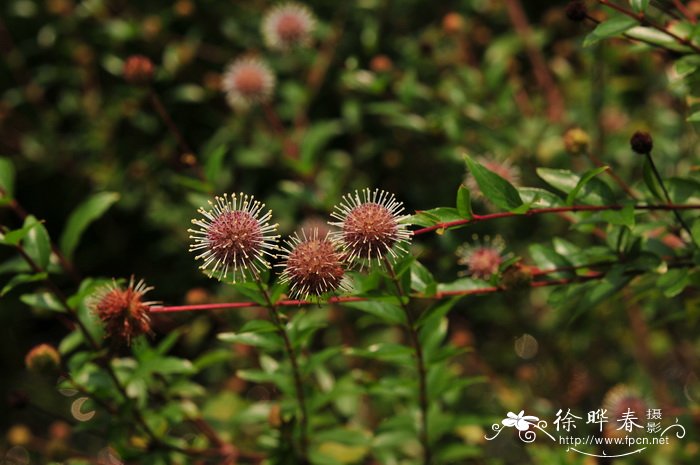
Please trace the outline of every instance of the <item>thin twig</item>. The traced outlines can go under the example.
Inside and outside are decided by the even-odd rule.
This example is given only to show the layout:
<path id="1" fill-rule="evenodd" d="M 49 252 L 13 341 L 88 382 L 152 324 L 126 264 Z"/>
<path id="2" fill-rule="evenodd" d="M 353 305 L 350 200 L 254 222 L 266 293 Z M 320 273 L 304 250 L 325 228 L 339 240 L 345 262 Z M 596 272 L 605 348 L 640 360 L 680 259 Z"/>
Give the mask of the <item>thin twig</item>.
<path id="1" fill-rule="evenodd" d="M 407 320 L 406 329 L 409 335 L 416 357 L 416 366 L 418 374 L 419 392 L 419 403 L 421 414 L 421 426 L 419 434 L 420 440 L 423 447 L 423 461 L 424 465 L 430 465 L 432 462 L 432 457 L 429 437 L 428 420 L 429 408 L 427 388 L 427 372 L 424 357 L 423 350 L 413 316 L 404 299 L 405 293 L 401 284 L 390 261 L 385 256 L 384 261 L 385 267 L 391 278 L 394 284 L 400 304 L 406 316 Z"/>
<path id="2" fill-rule="evenodd" d="M 263 295 L 274 324 L 280 336 L 284 342 L 285 349 L 290 360 L 297 399 L 298 406 L 300 411 L 299 421 L 300 425 L 300 452 L 302 463 L 308 463 L 308 415 L 300 370 L 297 358 L 287 332 L 281 319 L 278 309 L 278 304 L 273 302 L 267 290 L 261 280 L 259 276 L 256 276 L 256 284 Z"/>

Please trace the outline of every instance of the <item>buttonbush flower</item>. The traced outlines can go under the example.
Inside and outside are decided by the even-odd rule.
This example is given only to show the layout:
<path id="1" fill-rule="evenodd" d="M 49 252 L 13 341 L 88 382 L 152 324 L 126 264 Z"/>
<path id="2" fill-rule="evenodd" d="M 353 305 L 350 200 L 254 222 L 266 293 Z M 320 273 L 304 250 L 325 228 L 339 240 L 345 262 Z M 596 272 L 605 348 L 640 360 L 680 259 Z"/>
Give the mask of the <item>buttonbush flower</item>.
<path id="1" fill-rule="evenodd" d="M 227 65 L 222 78 L 222 86 L 226 96 L 227 102 L 234 108 L 246 108 L 253 105 L 266 102 L 270 99 L 273 93 L 276 80 L 274 75 L 267 63 L 260 59 L 248 56 L 239 58 Z"/>
<path id="2" fill-rule="evenodd" d="M 88 304 L 103 323 L 105 329 L 106 337 L 115 342 L 125 342 L 128 346 L 134 338 L 142 334 L 147 334 L 151 332 L 149 308 L 157 303 L 152 301 L 144 301 L 144 295 L 153 289 L 145 284 L 143 280 L 135 282 L 133 275 L 125 289 L 115 281 L 99 289 L 90 299 Z"/>
<path id="3" fill-rule="evenodd" d="M 350 287 L 345 275 L 343 254 L 338 243 L 331 239 L 329 233 L 320 238 L 317 229 L 307 236 L 306 231 L 302 230 L 301 239 L 296 233 L 287 240 L 281 255 L 283 262 L 279 264 L 283 269 L 280 279 L 281 282 L 289 283 L 291 295 L 296 298 L 318 297 L 335 291 L 348 292 Z"/>
<path id="4" fill-rule="evenodd" d="M 331 216 L 339 221 L 329 223 L 339 227 L 342 231 L 336 231 L 330 234 L 341 244 L 350 261 L 359 261 L 363 267 L 363 261 L 371 262 L 373 260 L 379 261 L 388 254 L 395 259 L 402 253 L 408 252 L 404 246 L 409 243 L 412 233 L 408 230 L 404 220 L 409 217 L 403 214 L 403 204 L 396 200 L 395 196 L 385 191 L 367 188 L 362 191 L 345 195 L 342 202 L 335 207 Z"/>
<path id="5" fill-rule="evenodd" d="M 628 433 L 623 429 L 619 429 L 623 422 L 618 422 L 628 410 L 634 413 L 637 419 L 643 419 L 649 407 L 647 403 L 642 397 L 637 390 L 630 387 L 624 384 L 619 384 L 610 389 L 605 395 L 602 404 L 602 408 L 607 411 L 606 415 L 609 421 L 605 423 L 604 432 L 605 436 L 610 437 L 623 437 Z"/>
<path id="6" fill-rule="evenodd" d="M 204 261 L 200 267 L 211 277 L 223 280 L 230 276 L 234 284 L 239 277 L 244 279 L 249 276 L 256 276 L 265 269 L 269 269 L 270 265 L 266 257 L 273 257 L 279 235 L 274 235 L 278 225 L 269 223 L 272 214 L 270 210 L 264 211 L 265 205 L 247 194 L 217 196 L 213 202 L 209 201 L 211 209 L 207 210 L 203 208 L 197 209 L 203 218 L 191 220 L 200 229 L 189 229 L 190 237 L 193 241 L 189 251 L 201 252 L 194 259 Z"/>
<path id="7" fill-rule="evenodd" d="M 60 368 L 61 358 L 59 353 L 53 345 L 45 344 L 41 344 L 31 349 L 25 356 L 25 363 L 28 370 L 40 374 L 54 374 L 58 372 Z"/>
<path id="8" fill-rule="evenodd" d="M 492 276 L 498 273 L 500 266 L 506 258 L 503 254 L 505 247 L 505 243 L 499 235 L 494 238 L 487 236 L 481 239 L 476 235 L 472 235 L 473 243 L 465 243 L 457 249 L 458 263 L 467 267 L 467 274 L 479 279 L 488 279 Z"/>
<path id="9" fill-rule="evenodd" d="M 266 45 L 271 48 L 281 50 L 286 50 L 296 46 L 307 46 L 310 42 L 311 36 L 315 27 L 316 23 L 315 17 L 309 8 L 304 5 L 294 2 L 288 2 L 274 6 L 267 11 L 263 19 L 261 27 L 262 32 Z"/>

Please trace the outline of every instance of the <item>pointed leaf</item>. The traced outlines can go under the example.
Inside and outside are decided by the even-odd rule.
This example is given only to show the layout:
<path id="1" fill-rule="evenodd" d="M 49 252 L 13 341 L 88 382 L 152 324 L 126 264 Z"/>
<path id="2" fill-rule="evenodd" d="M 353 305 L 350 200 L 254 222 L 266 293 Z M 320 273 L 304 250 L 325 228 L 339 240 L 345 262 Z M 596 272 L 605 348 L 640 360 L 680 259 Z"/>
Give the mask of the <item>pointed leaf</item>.
<path id="1" fill-rule="evenodd" d="M 494 204 L 499 207 L 506 210 L 511 210 L 516 209 L 521 206 L 523 202 L 517 190 L 506 180 L 497 174 L 489 170 L 468 156 L 464 156 L 469 170 L 474 177 L 483 195 Z"/>
<path id="2" fill-rule="evenodd" d="M 94 195 L 77 207 L 70 216 L 68 220 L 60 240 L 60 246 L 66 256 L 70 258 L 78 245 L 80 238 L 89 225 L 103 215 L 119 198 L 119 194 L 111 192 L 103 192 Z"/>

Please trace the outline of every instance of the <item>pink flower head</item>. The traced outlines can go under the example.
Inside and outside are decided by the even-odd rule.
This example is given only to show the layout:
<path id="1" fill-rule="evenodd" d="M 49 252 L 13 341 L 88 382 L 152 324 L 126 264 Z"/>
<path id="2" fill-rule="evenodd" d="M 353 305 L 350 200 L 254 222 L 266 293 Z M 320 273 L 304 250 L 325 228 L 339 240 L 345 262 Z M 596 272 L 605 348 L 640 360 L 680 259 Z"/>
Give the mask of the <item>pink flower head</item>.
<path id="1" fill-rule="evenodd" d="M 288 2 L 274 6 L 267 11 L 263 19 L 261 28 L 266 45 L 271 48 L 281 50 L 287 50 L 296 46 L 306 46 L 310 43 L 312 34 L 316 24 L 315 17 L 309 8 L 304 5 L 294 2 Z"/>
<path id="2" fill-rule="evenodd" d="M 255 57 L 243 57 L 237 59 L 226 66 L 222 80 L 222 86 L 229 104 L 234 108 L 246 108 L 253 105 L 266 102 L 270 99 L 273 93 L 276 80 L 274 74 L 265 62 Z"/>

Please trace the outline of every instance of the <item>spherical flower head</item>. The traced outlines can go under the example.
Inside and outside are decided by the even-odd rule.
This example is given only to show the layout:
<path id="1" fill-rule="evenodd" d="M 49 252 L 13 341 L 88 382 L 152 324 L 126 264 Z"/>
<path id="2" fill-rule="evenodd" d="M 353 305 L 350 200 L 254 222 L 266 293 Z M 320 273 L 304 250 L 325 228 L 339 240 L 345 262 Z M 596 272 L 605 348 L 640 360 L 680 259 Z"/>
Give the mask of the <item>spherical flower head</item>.
<path id="1" fill-rule="evenodd" d="M 278 266 L 284 268 L 279 280 L 290 284 L 290 294 L 296 298 L 320 297 L 326 294 L 339 291 L 345 293 L 349 291 L 349 284 L 345 276 L 345 265 L 343 254 L 338 243 L 327 234 L 323 237 L 318 236 L 318 231 L 314 230 L 309 236 L 303 230 L 301 238 L 296 234 L 290 237 L 283 248 L 281 256 L 284 260 Z"/>
<path id="2" fill-rule="evenodd" d="M 268 65 L 263 61 L 254 57 L 243 57 L 235 60 L 226 67 L 222 80 L 222 86 L 226 96 L 227 101 L 234 109 L 246 108 L 256 104 L 268 102 L 271 97 L 275 86 L 275 77 Z"/>
<path id="3" fill-rule="evenodd" d="M 640 155 L 644 155 L 648 154 L 652 151 L 653 145 L 653 140 L 651 135 L 648 132 L 638 131 L 633 134 L 630 140 L 630 145 L 633 151 Z"/>
<path id="4" fill-rule="evenodd" d="M 157 302 L 149 301 L 144 301 L 144 295 L 153 289 L 145 284 L 143 280 L 135 282 L 133 275 L 125 289 L 115 281 L 97 291 L 89 301 L 89 305 L 102 322 L 104 326 L 106 337 L 115 343 L 130 345 L 134 338 L 140 335 L 151 333 L 150 316 L 150 308 Z"/>
<path id="5" fill-rule="evenodd" d="M 602 404 L 602 408 L 607 410 L 606 416 L 611 420 L 604 426 L 604 434 L 608 437 L 623 437 L 628 433 L 624 428 L 618 429 L 623 423 L 616 421 L 629 411 L 634 412 L 637 418 L 636 423 L 640 422 L 649 407 L 647 403 L 637 390 L 623 384 L 618 384 L 608 391 L 604 397 Z"/>
<path id="6" fill-rule="evenodd" d="M 148 57 L 141 55 L 133 55 L 128 57 L 124 64 L 123 73 L 124 78 L 128 83 L 136 85 L 144 85 L 150 83 L 153 78 L 155 68 L 153 62 Z"/>
<path id="7" fill-rule="evenodd" d="M 287 50 L 296 46 L 308 46 L 311 40 L 311 37 L 316 25 L 316 20 L 311 10 L 304 5 L 293 2 L 289 2 L 272 7 L 266 12 L 261 25 L 262 32 L 266 45 L 272 49 L 283 50 Z"/>
<path id="8" fill-rule="evenodd" d="M 565 12 L 568 19 L 575 22 L 579 22 L 584 21 L 587 17 L 587 8 L 584 2 L 579 0 L 575 0 L 570 2 L 566 7 Z"/>
<path id="9" fill-rule="evenodd" d="M 443 17 L 442 24 L 443 31 L 447 34 L 457 34 L 464 29 L 464 19 L 459 13 L 455 12 L 449 12 Z"/>
<path id="10" fill-rule="evenodd" d="M 344 195 L 342 202 L 335 207 L 331 216 L 339 221 L 329 223 L 338 227 L 342 230 L 331 233 L 334 239 L 338 240 L 351 261 L 359 261 L 363 267 L 365 261 L 370 262 L 374 259 L 378 262 L 388 255 L 394 259 L 398 258 L 400 253 L 408 253 L 404 246 L 409 243 L 412 233 L 408 231 L 404 220 L 409 217 L 403 214 L 403 204 L 397 201 L 394 195 L 384 191 L 377 190 L 371 191 L 367 188 L 361 193 L 357 191 L 353 194 Z"/>
<path id="11" fill-rule="evenodd" d="M 48 344 L 40 344 L 32 349 L 26 354 L 25 361 L 26 366 L 29 371 L 40 374 L 54 374 L 58 372 L 60 367 L 61 359 L 60 355 L 54 347 Z"/>
<path id="12" fill-rule="evenodd" d="M 214 202 L 209 202 L 211 209 L 200 208 L 198 211 L 203 218 L 191 220 L 200 229 L 189 229 L 193 242 L 189 250 L 200 252 L 194 259 L 204 261 L 200 267 L 211 277 L 223 280 L 230 276 L 233 283 L 240 278 L 256 277 L 265 269 L 269 269 L 270 265 L 266 257 L 274 257 L 273 251 L 277 249 L 276 242 L 279 236 L 274 234 L 278 224 L 269 224 L 272 214 L 270 210 L 264 211 L 265 205 L 248 195 L 242 193 L 216 197 Z"/>
<path id="13" fill-rule="evenodd" d="M 512 165 L 512 163 L 508 160 L 501 161 L 482 157 L 477 157 L 477 161 L 488 170 L 495 173 L 516 187 L 520 182 L 520 172 L 518 168 Z M 470 173 L 466 178 L 465 183 L 470 192 L 473 197 L 477 198 L 482 196 L 481 191 L 474 177 Z"/>
<path id="14" fill-rule="evenodd" d="M 467 273 L 475 278 L 487 280 L 492 276 L 498 273 L 500 267 L 506 258 L 503 253 L 505 248 L 505 243 L 499 235 L 494 238 L 487 236 L 480 240 L 477 235 L 473 235 L 473 243 L 460 246 L 457 251 L 458 259 L 458 264 L 462 265 L 467 267 Z"/>

